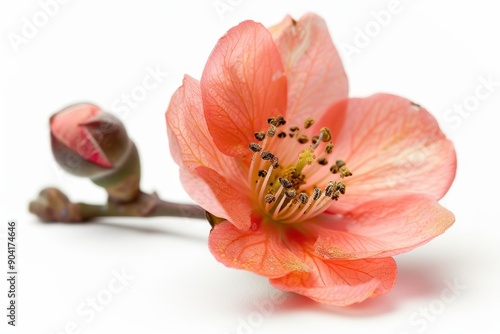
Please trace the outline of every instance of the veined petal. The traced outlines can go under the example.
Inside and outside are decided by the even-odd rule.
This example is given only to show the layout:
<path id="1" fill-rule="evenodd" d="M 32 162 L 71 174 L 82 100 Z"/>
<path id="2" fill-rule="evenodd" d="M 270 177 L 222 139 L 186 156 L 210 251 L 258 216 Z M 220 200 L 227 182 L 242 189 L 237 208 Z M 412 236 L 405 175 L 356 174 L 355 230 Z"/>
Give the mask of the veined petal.
<path id="1" fill-rule="evenodd" d="M 333 43 L 326 24 L 322 18 L 312 13 L 308 13 L 295 22 L 289 15 L 281 23 L 269 28 L 280 52 L 288 82 L 288 95 L 287 120 L 294 124 L 300 124 L 306 117 L 318 118 L 324 113 L 329 105 L 348 96 L 348 80 L 338 53 Z"/>
<path id="2" fill-rule="evenodd" d="M 343 159 L 354 175 L 343 180 L 347 187 L 346 194 L 341 200 L 335 203 L 335 210 L 349 210 L 363 202 L 379 197 L 402 192 L 410 192 L 426 194 L 439 199 L 445 194 L 454 179 L 456 170 L 456 157 L 453 145 L 441 131 L 434 117 L 425 109 L 404 98 L 387 94 L 379 94 L 363 99 L 349 99 L 343 126 L 334 142 L 335 146 L 332 155 L 337 159 Z M 335 117 L 325 116 L 320 123 L 332 127 L 336 126 Z"/>
<path id="3" fill-rule="evenodd" d="M 333 305 L 343 306 L 360 302 L 368 298 L 375 297 L 386 293 L 392 289 L 397 275 L 397 270 L 395 261 L 391 258 L 383 258 L 339 261 L 323 259 L 312 254 L 308 254 L 306 258 L 309 266 L 314 269 L 309 272 L 293 272 L 283 277 L 270 279 L 270 283 L 277 288 L 286 291 L 294 292 L 308 297 L 318 302 Z"/>
<path id="4" fill-rule="evenodd" d="M 217 149 L 208 131 L 203 112 L 199 82 L 189 76 L 185 76 L 182 86 L 174 93 L 166 113 L 167 127 L 170 149 L 173 157 L 180 167 L 181 180 L 185 190 L 195 202 L 214 215 L 228 219 L 241 229 L 249 228 L 251 208 L 249 201 L 249 196 L 244 196 L 240 189 L 235 189 L 232 184 L 241 182 L 241 175 L 234 159 L 226 156 Z"/>
<path id="5" fill-rule="evenodd" d="M 271 278 L 280 277 L 294 271 L 302 272 L 310 269 L 281 242 L 277 226 L 264 224 L 257 218 L 253 218 L 251 228 L 243 231 L 239 230 L 228 222 L 222 222 L 216 225 L 212 230 L 209 237 L 209 246 L 212 253 L 218 261 L 229 267 L 248 270 L 263 276 Z"/>
<path id="6" fill-rule="evenodd" d="M 268 30 L 258 23 L 251 21 L 245 21 L 230 30 L 221 38 L 210 55 L 204 70 L 201 81 L 201 87 L 205 116 L 209 130 L 217 147 L 224 153 L 231 156 L 247 156 L 251 153 L 248 149 L 249 142 L 254 141 L 254 133 L 267 127 L 267 119 L 274 115 L 284 115 L 286 111 L 287 85 L 283 72 L 283 67 L 279 53 Z"/>
<path id="7" fill-rule="evenodd" d="M 229 183 L 224 177 L 212 169 L 202 166 L 198 166 L 193 172 L 198 178 L 184 174 L 182 182 L 186 190 L 195 201 L 206 210 L 219 217 L 225 218 L 235 225 L 238 229 L 248 229 L 251 223 L 251 214 L 252 208 L 250 198 L 247 193 L 241 191 L 236 184 Z M 203 180 L 203 184 L 198 183 L 199 179 Z M 186 180 L 187 176 L 192 179 Z"/>
<path id="8" fill-rule="evenodd" d="M 167 129 L 171 153 L 177 163 L 192 171 L 200 166 L 205 166 L 221 172 L 234 170 L 227 165 L 232 163 L 233 159 L 223 155 L 216 147 L 208 130 L 204 116 L 201 95 L 201 91 L 199 82 L 186 74 L 183 81 L 183 85 L 176 90 L 172 97 L 166 113 Z"/>
<path id="9" fill-rule="evenodd" d="M 315 223 L 309 227 L 319 236 L 314 247 L 317 254 L 327 259 L 352 259 L 372 257 L 382 257 L 393 256 L 408 251 L 429 241 L 441 234 L 452 225 L 455 219 L 452 213 L 437 203 L 435 199 L 427 195 L 409 194 L 385 198 L 381 198 L 365 203 L 345 214 L 339 219 L 334 219 L 331 215 L 325 214 L 319 217 Z"/>

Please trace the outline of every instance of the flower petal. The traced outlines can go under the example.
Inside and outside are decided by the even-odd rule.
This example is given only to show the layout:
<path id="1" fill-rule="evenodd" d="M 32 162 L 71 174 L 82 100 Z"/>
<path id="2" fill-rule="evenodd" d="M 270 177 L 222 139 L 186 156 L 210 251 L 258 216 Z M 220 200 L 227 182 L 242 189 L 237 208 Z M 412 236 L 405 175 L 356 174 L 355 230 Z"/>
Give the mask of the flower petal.
<path id="1" fill-rule="evenodd" d="M 166 113 L 167 129 L 171 153 L 177 163 L 192 171 L 200 166 L 205 166 L 221 172 L 234 170 L 227 166 L 234 160 L 223 155 L 216 147 L 208 130 L 204 116 L 201 95 L 200 83 L 195 79 L 186 75 L 183 81 L 183 85 L 176 90 L 172 97 Z"/>
<path id="2" fill-rule="evenodd" d="M 281 242 L 276 226 L 269 224 L 263 225 L 259 219 L 254 217 L 250 229 L 243 231 L 239 230 L 228 222 L 222 222 L 216 225 L 212 230 L 209 237 L 209 246 L 212 253 L 218 261 L 229 267 L 248 270 L 263 276 L 271 278 L 283 276 L 293 271 L 303 272 L 309 268 Z"/>
<path id="3" fill-rule="evenodd" d="M 219 217 L 225 218 L 235 225 L 238 229 L 248 229 L 251 223 L 251 213 L 252 209 L 249 196 L 232 185 L 239 185 L 230 183 L 221 175 L 212 169 L 202 166 L 195 168 L 194 173 L 197 177 L 184 174 L 182 182 L 186 190 L 195 201 L 206 210 Z M 185 179 L 189 176 L 190 180 Z M 200 178 L 203 182 L 199 182 Z"/>
<path id="4" fill-rule="evenodd" d="M 228 157 L 219 152 L 208 131 L 203 112 L 199 82 L 189 76 L 185 76 L 182 86 L 174 93 L 166 113 L 167 127 L 170 149 L 173 157 L 180 167 L 180 174 L 182 183 L 186 191 L 195 202 L 214 215 L 231 220 L 235 225 L 242 229 L 250 227 L 250 215 L 251 209 L 248 197 L 242 195 L 240 191 L 231 185 L 241 182 L 240 170 L 233 158 Z"/>
<path id="5" fill-rule="evenodd" d="M 315 252 L 326 259 L 353 259 L 371 257 L 382 257 L 393 256 L 408 251 L 429 241 L 441 234 L 452 225 L 455 219 L 452 213 L 437 203 L 435 199 L 425 195 L 410 194 L 377 199 L 363 204 L 349 212 L 339 219 L 326 214 L 319 217 L 323 222 L 317 222 L 311 227 L 318 236 L 315 246 Z"/>
<path id="6" fill-rule="evenodd" d="M 397 269 L 395 261 L 391 258 L 385 258 L 339 261 L 322 259 L 311 254 L 307 255 L 307 263 L 313 270 L 309 272 L 293 272 L 283 277 L 273 279 L 269 280 L 272 285 L 281 290 L 294 292 L 310 298 L 318 302 L 333 305 L 344 306 L 363 301 L 368 298 L 375 297 L 386 293 L 392 289 L 397 275 Z"/>
<path id="7" fill-rule="evenodd" d="M 387 94 L 379 94 L 363 99 L 350 99 L 342 128 L 334 143 L 335 147 L 332 155 L 337 159 L 343 159 L 354 175 L 342 181 L 347 185 L 346 195 L 334 205 L 338 208 L 351 209 L 364 201 L 398 192 L 412 192 L 430 195 L 439 200 L 446 192 L 454 179 L 456 170 L 456 157 L 453 145 L 441 131 L 434 117 L 425 109 L 404 98 Z M 332 114 L 328 114 L 319 122 L 327 126 L 338 126 Z"/>
<path id="8" fill-rule="evenodd" d="M 269 31 L 260 24 L 252 21 L 245 21 L 230 30 L 221 38 L 210 55 L 204 70 L 201 81 L 201 86 L 204 110 L 209 130 L 217 147 L 224 153 L 231 156 L 246 156 L 251 153 L 248 149 L 248 143 L 255 140 L 253 133 L 267 129 L 267 119 L 273 115 L 284 115 L 286 111 L 287 88 L 280 56 Z"/>
<path id="9" fill-rule="evenodd" d="M 348 80 L 338 53 L 333 43 L 326 24 L 322 18 L 312 13 L 308 13 L 295 22 L 289 15 L 281 23 L 269 28 L 280 52 L 288 82 L 288 97 L 287 120 L 294 124 L 301 124 L 307 117 L 318 118 L 325 112 L 328 106 L 337 101 L 348 96 Z"/>

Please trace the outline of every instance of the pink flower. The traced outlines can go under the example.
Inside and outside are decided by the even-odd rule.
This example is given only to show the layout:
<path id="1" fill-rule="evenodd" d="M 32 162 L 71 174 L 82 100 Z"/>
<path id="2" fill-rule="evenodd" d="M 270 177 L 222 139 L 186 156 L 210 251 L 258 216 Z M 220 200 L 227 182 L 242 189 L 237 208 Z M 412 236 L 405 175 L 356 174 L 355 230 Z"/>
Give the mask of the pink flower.
<path id="1" fill-rule="evenodd" d="M 451 185 L 456 171 L 456 158 L 453 146 L 441 132 L 435 119 L 423 108 L 401 97 L 385 94 L 349 99 L 347 78 L 324 21 L 314 14 L 306 14 L 298 22 L 288 17 L 269 30 L 258 23 L 246 21 L 231 29 L 218 42 L 208 60 L 200 82 L 186 75 L 182 86 L 174 93 L 166 114 L 171 152 L 180 169 L 180 176 L 185 189 L 196 202 L 213 215 L 227 219 L 213 226 L 209 239 L 209 248 L 217 260 L 230 267 L 248 270 L 269 278 L 272 285 L 281 290 L 292 291 L 326 304 L 347 305 L 386 293 L 393 287 L 397 272 L 394 256 L 423 244 L 445 231 L 454 221 L 453 214 L 437 203 Z"/>

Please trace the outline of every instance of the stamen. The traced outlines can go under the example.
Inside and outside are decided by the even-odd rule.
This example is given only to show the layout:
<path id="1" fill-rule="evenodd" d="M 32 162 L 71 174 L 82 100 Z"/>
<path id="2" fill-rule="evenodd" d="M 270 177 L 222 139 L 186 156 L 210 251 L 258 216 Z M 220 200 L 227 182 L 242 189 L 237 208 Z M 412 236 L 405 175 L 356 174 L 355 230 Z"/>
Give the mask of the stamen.
<path id="1" fill-rule="evenodd" d="M 292 183 L 287 179 L 283 178 L 280 178 L 278 179 L 280 184 L 285 188 L 287 188 L 287 189 L 292 187 Z"/>
<path id="2" fill-rule="evenodd" d="M 342 182 L 338 182 L 336 186 L 336 190 L 338 190 L 341 194 L 345 194 L 346 187 L 344 183 Z"/>
<path id="3" fill-rule="evenodd" d="M 317 162 L 321 165 L 323 166 L 328 164 L 328 162 L 326 158 L 324 157 L 322 157 L 318 159 Z"/>
<path id="4" fill-rule="evenodd" d="M 273 154 L 266 150 L 265 150 L 261 152 L 261 158 L 264 160 L 271 160 L 274 156 Z"/>
<path id="5" fill-rule="evenodd" d="M 273 166 L 274 170 L 275 169 L 279 167 L 279 161 L 278 157 L 274 156 L 273 156 L 270 161 L 272 166 Z"/>
<path id="6" fill-rule="evenodd" d="M 275 126 L 277 125 L 276 118 L 272 117 L 270 118 L 268 118 L 267 123 Z"/>
<path id="7" fill-rule="evenodd" d="M 267 171 L 262 169 L 258 171 L 258 176 L 261 177 L 265 177 L 267 175 Z"/>
<path id="8" fill-rule="evenodd" d="M 325 188 L 325 194 L 327 197 L 331 197 L 336 189 L 336 183 L 334 181 L 330 181 Z"/>
<path id="9" fill-rule="evenodd" d="M 308 196 L 305 192 L 301 192 L 303 193 L 300 193 L 298 197 L 299 201 L 303 204 L 306 204 L 308 200 Z"/>
<path id="10" fill-rule="evenodd" d="M 325 127 L 324 127 L 320 130 L 320 134 L 322 134 L 324 135 L 320 136 L 322 135 L 319 136 L 321 137 L 323 142 L 327 142 L 331 140 L 332 137 L 329 128 Z"/>
<path id="11" fill-rule="evenodd" d="M 285 138 L 286 137 L 286 133 L 282 131 L 282 133 L 281 131 L 278 135 L 278 138 Z"/>
<path id="12" fill-rule="evenodd" d="M 328 143 L 325 147 L 325 153 L 327 154 L 331 154 L 333 150 L 334 146 L 332 142 Z"/>
<path id="13" fill-rule="evenodd" d="M 310 117 L 308 117 L 304 122 L 304 128 L 307 129 L 311 127 L 314 123 L 314 119 L 313 119 Z"/>
<path id="14" fill-rule="evenodd" d="M 318 188 L 314 188 L 312 196 L 313 201 L 314 200 L 318 200 L 321 196 L 322 193 L 320 189 Z"/>
<path id="15" fill-rule="evenodd" d="M 274 124 L 270 124 L 268 129 L 267 134 L 269 137 L 273 137 L 275 135 L 276 131 L 276 126 Z"/>
<path id="16" fill-rule="evenodd" d="M 274 124 L 278 127 L 282 125 L 285 125 L 286 123 L 286 121 L 283 116 L 281 116 L 281 115 L 277 117 L 275 121 L 276 121 L 276 124 Z"/>
<path id="17" fill-rule="evenodd" d="M 345 194 L 346 188 L 345 183 L 329 180 L 326 171 L 323 167 L 328 165 L 329 160 L 334 160 L 327 155 L 332 153 L 334 145 L 331 141 L 332 137 L 330 130 L 325 127 L 321 128 L 319 134 L 314 136 L 309 131 L 315 121 L 309 117 L 304 121 L 304 127 L 292 126 L 287 130 L 277 128 L 287 123 L 283 116 L 269 117 L 267 130 L 253 133 L 256 141 L 249 144 L 250 150 L 254 153 L 249 167 L 249 180 L 251 185 L 255 190 L 255 196 L 263 213 L 272 220 L 282 223 L 296 223 L 313 217 L 319 214 L 329 207 L 330 201 L 339 199 L 341 195 Z M 335 174 L 339 174 L 340 178 L 352 175 L 344 161 L 339 159 L 330 167 L 330 171 Z M 300 144 L 308 143 L 311 139 L 312 144 L 305 146 L 296 156 Z M 296 164 L 292 163 L 295 154 Z M 315 151 L 321 145 L 321 150 Z M 316 160 L 318 164 L 313 164 Z"/>
<path id="18" fill-rule="evenodd" d="M 287 189 L 285 192 L 286 197 L 291 198 L 289 199 L 295 198 L 296 194 L 296 190 L 292 188 L 293 189 Z"/>
<path id="19" fill-rule="evenodd" d="M 300 144 L 304 144 L 308 142 L 309 139 L 308 138 L 306 135 L 302 134 L 303 135 L 300 135 L 297 139 Z"/>
<path id="20" fill-rule="evenodd" d="M 336 163 L 337 168 L 338 166 L 338 171 L 341 178 L 352 176 L 352 174 L 348 168 L 343 160 L 337 160 Z"/>
<path id="21" fill-rule="evenodd" d="M 321 142 L 327 142 L 331 140 L 331 133 L 329 129 L 325 127 L 324 127 L 320 130 L 320 134 L 318 138 L 318 139 L 311 147 L 313 150 L 317 148 Z"/>
<path id="22" fill-rule="evenodd" d="M 255 132 L 254 135 L 256 139 L 256 140 L 261 141 L 265 138 L 265 133 L 263 132 Z"/>
<path id="23" fill-rule="evenodd" d="M 250 143 L 249 146 L 250 150 L 254 152 L 258 152 L 262 150 L 262 148 L 259 144 L 255 143 Z"/>
<path id="24" fill-rule="evenodd" d="M 265 201 L 269 204 L 273 203 L 276 199 L 276 197 L 274 195 L 270 194 L 266 194 L 265 197 Z"/>

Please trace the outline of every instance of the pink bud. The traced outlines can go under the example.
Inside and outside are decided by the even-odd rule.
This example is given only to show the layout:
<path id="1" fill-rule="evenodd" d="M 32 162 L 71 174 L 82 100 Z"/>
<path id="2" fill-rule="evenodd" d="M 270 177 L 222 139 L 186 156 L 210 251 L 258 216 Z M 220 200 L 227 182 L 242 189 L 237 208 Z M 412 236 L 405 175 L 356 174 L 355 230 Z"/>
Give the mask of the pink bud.
<path id="1" fill-rule="evenodd" d="M 131 148 L 132 144 L 127 135 L 125 128 L 119 119 L 96 106 L 87 102 L 70 106 L 53 115 L 50 119 L 52 150 L 57 161 L 66 171 L 72 174 L 82 176 L 94 176 L 108 172 L 111 168 L 116 168 L 121 161 Z"/>
<path id="2" fill-rule="evenodd" d="M 70 106 L 53 115 L 50 119 L 51 139 L 52 152 L 56 160 L 63 169 L 74 175 L 88 177 L 95 183 L 105 188 L 112 198 L 125 201 L 135 198 L 139 191 L 140 169 L 139 157 L 134 143 L 129 139 L 123 124 L 118 118 L 94 105 L 89 103 L 82 103 Z"/>

